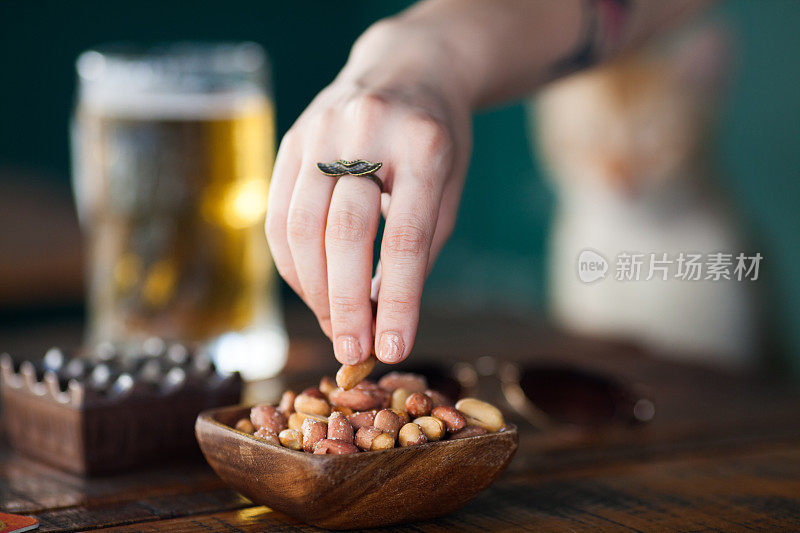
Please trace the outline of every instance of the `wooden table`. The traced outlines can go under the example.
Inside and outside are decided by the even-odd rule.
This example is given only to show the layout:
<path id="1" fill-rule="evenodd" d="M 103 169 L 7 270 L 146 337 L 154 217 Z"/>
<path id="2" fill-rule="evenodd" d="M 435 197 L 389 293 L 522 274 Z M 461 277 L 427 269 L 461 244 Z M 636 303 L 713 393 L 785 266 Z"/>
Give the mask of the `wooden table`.
<path id="1" fill-rule="evenodd" d="M 537 432 L 517 419 L 521 429 L 519 452 L 501 479 L 468 506 L 442 519 L 390 529 L 423 531 L 612 530 L 652 531 L 749 530 L 800 530 L 800 395 L 798 391 L 700 367 L 657 360 L 630 346 L 567 336 L 511 318 L 445 319 L 433 316 L 425 319 L 415 356 L 450 362 L 488 354 L 515 359 L 560 360 L 609 372 L 645 388 L 656 403 L 658 413 L 650 425 L 635 428 L 615 427 L 581 436 L 569 431 Z M 175 464 L 117 476 L 86 480 L 43 466 L 0 447 L 0 510 L 34 515 L 41 521 L 40 531 L 310 531 L 314 529 L 269 508 L 256 506 L 222 484 L 205 464 Z M 284 379 L 303 381 L 331 369 L 329 347 L 318 337 L 307 314 L 292 312 L 292 358 Z M 79 336 L 76 322 L 0 330 L 1 346 L 27 347 L 69 341 Z M 280 379 L 254 385 L 247 391 L 251 398 L 270 398 L 284 385 Z"/>

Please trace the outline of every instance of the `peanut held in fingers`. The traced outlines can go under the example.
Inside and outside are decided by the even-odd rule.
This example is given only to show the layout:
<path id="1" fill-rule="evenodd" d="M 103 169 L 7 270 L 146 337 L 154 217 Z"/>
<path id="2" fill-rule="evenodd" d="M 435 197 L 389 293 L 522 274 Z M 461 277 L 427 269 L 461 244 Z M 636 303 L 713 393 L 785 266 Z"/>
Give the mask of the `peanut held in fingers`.
<path id="1" fill-rule="evenodd" d="M 297 396 L 294 402 L 294 408 L 298 413 L 318 415 L 319 416 L 327 416 L 330 414 L 331 410 L 330 404 L 326 401 L 326 399 L 313 396 L 304 392 Z"/>
<path id="2" fill-rule="evenodd" d="M 292 429 L 287 429 L 280 432 L 279 437 L 280 444 L 283 446 L 297 451 L 302 450 L 303 437 L 300 431 Z"/>
<path id="3" fill-rule="evenodd" d="M 430 416 L 423 416 L 413 420 L 413 423 L 417 424 L 422 430 L 425 436 L 428 441 L 438 441 L 444 436 L 446 431 L 444 422 L 437 418 Z"/>
<path id="4" fill-rule="evenodd" d="M 307 452 L 312 452 L 316 443 L 326 438 L 327 436 L 327 424 L 308 418 L 302 423 L 303 449 Z"/>
<path id="5" fill-rule="evenodd" d="M 376 365 L 377 359 L 373 353 L 363 362 L 353 365 L 342 365 L 336 375 L 336 384 L 342 389 L 346 391 L 353 388 L 367 377 Z"/>
<path id="6" fill-rule="evenodd" d="M 374 421 L 374 427 L 384 431 L 392 436 L 393 440 L 397 438 L 399 431 L 403 424 L 403 423 L 399 416 L 389 409 L 380 410 L 375 416 Z"/>
<path id="7" fill-rule="evenodd" d="M 328 425 L 327 438 L 329 439 L 342 441 L 352 443 L 354 439 L 354 431 L 353 427 L 347 419 L 345 415 L 339 412 L 333 412 L 328 419 Z"/>
<path id="8" fill-rule="evenodd" d="M 243 418 L 238 420 L 235 426 L 237 430 L 245 433 L 252 434 L 257 430 L 254 425 L 249 419 Z"/>
<path id="9" fill-rule="evenodd" d="M 265 427 L 277 435 L 281 431 L 287 428 L 287 420 L 285 415 L 272 405 L 263 404 L 254 406 L 251 410 L 250 415 L 250 420 L 256 428 L 260 428 Z"/>
<path id="10" fill-rule="evenodd" d="M 296 398 L 296 394 L 290 390 L 286 390 L 283 394 L 279 403 L 278 410 L 282 412 L 287 417 L 294 412 L 294 403 Z"/>
<path id="11" fill-rule="evenodd" d="M 445 406 L 440 406 L 432 408 L 431 415 L 443 421 L 448 432 L 454 432 L 466 427 L 466 419 L 458 410 L 453 407 Z"/>
<path id="12" fill-rule="evenodd" d="M 505 424 L 502 414 L 497 408 L 490 404 L 474 398 L 465 398 L 458 401 L 455 406 L 457 410 L 463 414 L 469 425 L 474 425 L 482 427 L 491 432 L 496 432 L 503 428 Z"/>
<path id="13" fill-rule="evenodd" d="M 254 434 L 254 436 L 268 443 L 273 445 L 280 446 L 280 442 L 277 434 L 272 431 L 266 427 L 260 427 Z"/>
<path id="14" fill-rule="evenodd" d="M 432 400 L 426 395 L 422 393 L 412 393 L 407 399 L 405 405 L 406 410 L 412 418 L 415 418 L 429 415 L 433 406 Z"/>
<path id="15" fill-rule="evenodd" d="M 398 442 L 401 447 L 405 447 L 417 445 L 427 442 L 427 439 L 421 427 L 414 423 L 407 423 L 399 430 Z"/>
<path id="16" fill-rule="evenodd" d="M 417 374 L 393 371 L 385 375 L 378 381 L 378 385 L 391 392 L 395 391 L 396 389 L 403 388 L 411 393 L 416 392 L 425 392 L 427 389 L 427 381 L 424 376 Z"/>
<path id="17" fill-rule="evenodd" d="M 402 388 L 397 388 L 392 392 L 391 401 L 391 408 L 397 410 L 401 411 L 405 411 L 406 407 L 406 400 L 412 393 L 406 389 Z"/>
<path id="18" fill-rule="evenodd" d="M 329 454 L 334 455 L 340 455 L 357 453 L 359 450 L 354 444 L 338 440 L 327 439 L 323 439 L 314 444 L 313 453 L 319 455 Z"/>
<path id="19" fill-rule="evenodd" d="M 391 435 L 375 427 L 364 427 L 359 429 L 355 436 L 355 443 L 357 447 L 365 451 L 376 451 L 393 448 L 395 440 Z"/>

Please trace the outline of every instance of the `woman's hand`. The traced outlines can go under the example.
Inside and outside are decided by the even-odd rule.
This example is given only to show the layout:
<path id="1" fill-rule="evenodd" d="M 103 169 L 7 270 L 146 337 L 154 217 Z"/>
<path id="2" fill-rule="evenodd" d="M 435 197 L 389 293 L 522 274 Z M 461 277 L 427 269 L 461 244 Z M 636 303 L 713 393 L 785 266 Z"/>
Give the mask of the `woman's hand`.
<path id="1" fill-rule="evenodd" d="M 315 313 L 325 334 L 332 339 L 336 356 L 341 363 L 354 364 L 367 358 L 373 349 L 380 360 L 396 364 L 409 354 L 416 335 L 423 284 L 433 262 L 454 227 L 470 147 L 470 108 L 451 64 L 452 54 L 427 31 L 403 29 L 392 23 L 379 23 L 356 43 L 348 63 L 335 81 L 317 96 L 281 141 L 271 184 L 266 228 L 268 241 L 278 272 Z M 337 179 L 321 174 L 316 163 L 339 160 L 363 159 L 384 164 L 376 174 L 383 180 L 386 194 L 381 197 L 377 185 L 368 179 L 347 176 Z M 378 271 L 372 280 L 373 247 L 382 210 L 386 218 Z M 377 316 L 373 316 L 370 295 L 377 301 Z"/>

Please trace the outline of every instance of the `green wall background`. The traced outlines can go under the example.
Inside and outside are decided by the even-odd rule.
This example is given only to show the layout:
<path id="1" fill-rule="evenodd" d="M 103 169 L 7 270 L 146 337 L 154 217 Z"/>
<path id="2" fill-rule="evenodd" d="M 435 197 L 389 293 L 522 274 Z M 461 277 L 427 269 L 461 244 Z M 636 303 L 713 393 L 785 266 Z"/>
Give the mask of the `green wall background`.
<path id="1" fill-rule="evenodd" d="M 171 40 L 253 40 L 263 44 L 272 57 L 279 131 L 284 132 L 320 88 L 329 82 L 343 63 L 351 43 L 372 21 L 400 10 L 412 2 L 400 0 L 273 2 L 266 0 L 193 1 L 3 0 L 0 4 L 0 167 L 31 169 L 62 185 L 68 180 L 67 124 L 73 97 L 73 62 L 79 51 L 110 40 L 153 43 Z M 800 261 L 800 145 L 800 2 L 793 0 L 731 0 L 718 9 L 739 33 L 739 73 L 728 97 L 719 138 L 719 154 L 726 181 L 752 225 L 765 260 L 763 277 L 774 290 L 769 311 L 783 346 L 800 358 L 800 278 L 797 274 Z M 425 305 L 488 308 L 534 312 L 541 309 L 544 296 L 544 251 L 553 198 L 530 151 L 523 106 L 518 104 L 479 114 L 475 120 L 475 148 L 457 229 L 430 278 Z M 505 175 L 493 173 L 489 162 L 501 156 L 511 163 Z"/>

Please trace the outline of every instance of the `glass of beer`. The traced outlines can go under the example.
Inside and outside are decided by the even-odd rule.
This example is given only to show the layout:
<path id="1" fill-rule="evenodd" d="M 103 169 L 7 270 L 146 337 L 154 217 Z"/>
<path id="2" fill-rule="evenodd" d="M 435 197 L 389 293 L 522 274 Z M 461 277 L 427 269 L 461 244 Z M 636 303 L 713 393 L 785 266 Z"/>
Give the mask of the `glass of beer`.
<path id="1" fill-rule="evenodd" d="M 226 44 L 177 44 L 141 50 L 112 47 L 87 51 L 77 59 L 78 95 L 72 125 L 73 185 L 78 211 L 87 241 L 88 342 L 94 345 L 110 343 L 122 350 L 161 344 L 147 340 L 179 341 L 204 347 L 222 370 L 239 370 L 247 380 L 276 375 L 286 362 L 287 341 L 276 293 L 276 276 L 263 231 L 269 179 L 275 154 L 274 111 L 269 89 L 267 56 L 255 43 Z"/>

